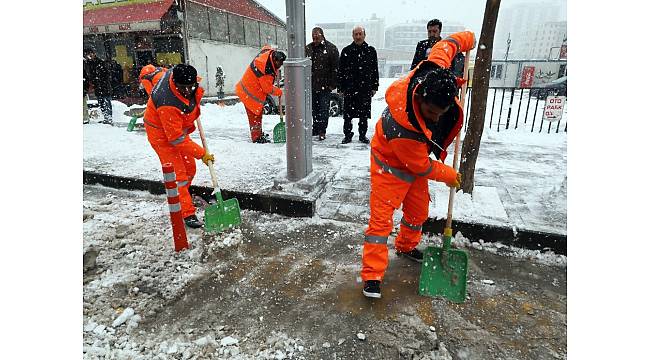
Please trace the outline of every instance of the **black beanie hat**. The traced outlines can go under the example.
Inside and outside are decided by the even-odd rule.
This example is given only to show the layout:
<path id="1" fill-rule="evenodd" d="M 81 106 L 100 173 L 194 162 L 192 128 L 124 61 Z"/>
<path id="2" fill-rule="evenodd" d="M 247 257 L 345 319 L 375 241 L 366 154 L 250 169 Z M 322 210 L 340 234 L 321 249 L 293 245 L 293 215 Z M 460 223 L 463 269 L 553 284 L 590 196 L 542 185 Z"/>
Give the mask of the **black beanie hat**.
<path id="1" fill-rule="evenodd" d="M 286 54 L 281 51 L 274 51 L 273 55 L 273 59 L 279 62 L 284 62 L 286 58 Z"/>
<path id="2" fill-rule="evenodd" d="M 172 77 L 175 84 L 182 85 L 191 85 L 197 83 L 197 71 L 193 66 L 184 64 L 179 64 L 174 66 L 172 72 Z"/>

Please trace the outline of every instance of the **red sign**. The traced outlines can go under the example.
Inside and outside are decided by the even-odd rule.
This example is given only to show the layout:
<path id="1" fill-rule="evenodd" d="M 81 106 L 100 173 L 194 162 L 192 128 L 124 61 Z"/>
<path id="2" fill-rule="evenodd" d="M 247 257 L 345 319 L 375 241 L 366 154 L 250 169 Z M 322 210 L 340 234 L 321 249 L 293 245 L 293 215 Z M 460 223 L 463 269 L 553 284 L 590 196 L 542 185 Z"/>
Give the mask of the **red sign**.
<path id="1" fill-rule="evenodd" d="M 533 84 L 534 79 L 535 67 L 533 66 L 524 66 L 521 77 L 520 87 L 523 88 L 530 88 Z"/>

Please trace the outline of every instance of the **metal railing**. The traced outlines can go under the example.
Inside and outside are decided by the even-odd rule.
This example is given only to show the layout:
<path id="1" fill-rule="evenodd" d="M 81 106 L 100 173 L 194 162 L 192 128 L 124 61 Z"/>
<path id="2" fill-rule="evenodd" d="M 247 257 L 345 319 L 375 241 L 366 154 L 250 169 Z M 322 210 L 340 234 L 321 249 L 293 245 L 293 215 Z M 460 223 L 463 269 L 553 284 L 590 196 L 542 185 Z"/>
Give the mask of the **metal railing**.
<path id="1" fill-rule="evenodd" d="M 523 126 L 530 127 L 530 133 L 536 131 L 540 133 L 545 129 L 549 135 L 554 127 L 555 133 L 559 133 L 563 122 L 564 132 L 567 132 L 567 120 L 565 115 L 558 122 L 552 122 L 543 119 L 543 110 L 547 94 L 554 94 L 553 91 L 547 88 L 538 88 L 490 87 L 488 93 L 488 102 L 486 110 L 485 120 L 490 130 L 495 127 L 497 132 L 504 130 L 517 129 Z M 466 132 L 471 109 L 471 104 L 472 88 L 468 87 L 466 91 L 465 116 L 464 126 Z M 507 106 L 507 115 L 504 116 L 504 106 Z M 522 111 L 522 103 L 525 103 L 525 111 Z M 496 101 L 500 94 L 500 101 Z M 516 114 L 512 111 L 516 107 Z M 564 110 L 566 116 L 566 103 Z M 507 92 L 509 99 L 506 99 Z M 531 109 L 531 102 L 533 106 Z"/>

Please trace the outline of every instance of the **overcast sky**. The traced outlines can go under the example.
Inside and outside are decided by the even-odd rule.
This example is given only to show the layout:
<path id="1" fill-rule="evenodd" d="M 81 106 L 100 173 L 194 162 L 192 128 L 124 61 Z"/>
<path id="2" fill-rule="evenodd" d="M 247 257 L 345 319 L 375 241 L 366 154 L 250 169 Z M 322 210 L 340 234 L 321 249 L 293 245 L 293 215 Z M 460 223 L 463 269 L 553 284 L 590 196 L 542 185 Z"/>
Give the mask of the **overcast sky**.
<path id="1" fill-rule="evenodd" d="M 486 3 L 485 0 L 460 0 L 456 1 L 450 0 L 445 1 L 417 0 L 374 0 L 370 1 L 348 0 L 305 0 L 305 15 L 308 34 L 315 23 L 354 21 L 370 18 L 374 12 L 379 18 L 383 17 L 387 26 L 412 20 L 437 18 L 445 22 L 459 22 L 479 35 Z M 285 0 L 255 0 L 284 20 L 286 19 L 285 6 Z M 511 5 L 527 2 L 548 2 L 555 3 L 562 1 L 565 5 L 567 1 L 557 0 L 537 1 L 533 0 L 502 0 L 500 7 L 501 11 Z"/>

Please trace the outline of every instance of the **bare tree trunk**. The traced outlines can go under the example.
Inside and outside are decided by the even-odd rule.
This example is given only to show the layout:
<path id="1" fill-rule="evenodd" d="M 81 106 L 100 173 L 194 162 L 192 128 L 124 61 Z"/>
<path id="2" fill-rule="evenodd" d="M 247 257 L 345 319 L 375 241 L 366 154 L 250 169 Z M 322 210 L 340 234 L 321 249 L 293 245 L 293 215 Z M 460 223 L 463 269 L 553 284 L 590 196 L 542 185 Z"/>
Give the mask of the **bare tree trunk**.
<path id="1" fill-rule="evenodd" d="M 481 33 L 477 48 L 477 53 L 472 82 L 472 95 L 469 119 L 467 131 L 463 143 L 461 154 L 461 162 L 459 170 L 463 176 L 461 188 L 465 193 L 472 193 L 474 186 L 474 177 L 475 167 L 478 156 L 484 124 L 489 86 L 490 74 L 494 37 L 500 3 L 500 0 L 487 0 L 486 5 Z"/>

